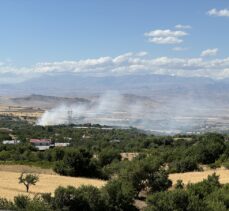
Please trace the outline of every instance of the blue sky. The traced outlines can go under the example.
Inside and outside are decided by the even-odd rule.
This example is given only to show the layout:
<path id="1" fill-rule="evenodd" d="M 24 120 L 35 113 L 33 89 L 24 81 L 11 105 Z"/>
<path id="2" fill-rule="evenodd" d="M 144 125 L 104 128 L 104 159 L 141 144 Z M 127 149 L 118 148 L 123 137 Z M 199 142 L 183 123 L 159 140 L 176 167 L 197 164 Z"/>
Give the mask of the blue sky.
<path id="1" fill-rule="evenodd" d="M 208 49 L 205 60 L 224 59 L 228 57 L 229 18 L 227 14 L 229 7 L 229 0 L 117 0 L 19 0 L 1 0 L 0 5 L 0 24 L 1 28 L 0 37 L 0 61 L 2 64 L 2 69 L 9 69 L 13 67 L 14 71 L 19 67 L 18 73 L 23 70 L 19 68 L 27 68 L 35 66 L 39 63 L 49 63 L 67 61 L 74 61 L 90 59 L 95 59 L 101 57 L 116 57 L 131 52 L 137 53 L 143 51 L 148 53 L 147 57 L 154 58 L 168 57 L 177 58 L 201 58 L 201 52 Z M 149 42 L 149 37 L 145 33 L 156 30 L 183 31 L 186 35 L 175 37 L 183 41 L 181 44 L 160 44 L 153 42 Z M 191 26 L 188 28 L 174 28 L 178 24 Z M 207 12 L 215 8 L 212 14 Z M 227 66 L 222 70 L 227 70 L 229 66 Z"/>

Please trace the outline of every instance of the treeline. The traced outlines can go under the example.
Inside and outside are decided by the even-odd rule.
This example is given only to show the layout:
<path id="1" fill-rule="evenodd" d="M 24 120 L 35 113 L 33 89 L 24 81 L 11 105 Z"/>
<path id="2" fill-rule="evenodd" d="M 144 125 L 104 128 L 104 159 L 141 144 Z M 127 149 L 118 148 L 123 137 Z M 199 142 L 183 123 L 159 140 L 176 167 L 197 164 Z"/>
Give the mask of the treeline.
<path id="1" fill-rule="evenodd" d="M 6 145 L 0 144 L 0 161 L 7 162 L 31 163 L 35 165 L 39 165 L 45 167 L 52 167 L 59 173 L 72 176 L 102 177 L 110 177 L 114 174 L 118 173 L 119 169 L 123 168 L 130 163 L 126 161 L 121 161 L 120 152 L 136 152 L 140 154 L 140 159 L 145 156 L 149 155 L 160 159 L 162 163 L 168 167 L 167 169 L 170 173 L 175 172 L 184 172 L 197 170 L 201 170 L 201 165 L 210 165 L 213 169 L 222 165 L 229 168 L 229 143 L 226 141 L 228 136 L 212 133 L 202 135 L 182 136 L 173 137 L 169 136 L 157 136 L 150 134 L 145 134 L 135 129 L 123 130 L 119 129 L 103 130 L 92 128 L 75 128 L 75 126 L 50 126 L 48 127 L 34 126 L 24 121 L 15 121 L 10 119 L 6 119 L 0 122 L 0 127 L 9 128 L 14 132 L 0 131 L 0 140 L 12 138 L 8 135 L 11 133 L 23 142 L 18 145 Z M 50 138 L 55 141 L 70 142 L 72 147 L 66 148 L 59 148 L 52 149 L 42 152 L 37 151 L 34 147 L 30 145 L 28 141 L 31 138 Z M 85 169 L 85 164 L 90 167 Z M 94 176 L 89 172 L 95 172 Z M 76 166 L 74 170 L 71 166 Z M 83 172 L 81 174 L 76 172 Z"/>
<path id="2" fill-rule="evenodd" d="M 115 143 L 111 144 L 107 140 L 108 144 L 101 147 L 99 146 L 87 147 L 83 145 L 77 147 L 73 145 L 71 147 L 50 149 L 46 151 L 39 151 L 27 142 L 16 145 L 8 145 L 0 144 L 0 161 L 10 163 L 30 164 L 52 168 L 59 174 L 71 176 L 82 176 L 107 179 L 118 173 L 122 169 L 126 168 L 139 160 L 143 160 L 147 157 L 160 160 L 161 165 L 165 165 L 169 173 L 194 171 L 198 171 L 202 169 L 202 165 L 208 165 L 212 168 L 220 167 L 222 165 L 228 168 L 229 160 L 229 142 L 226 141 L 223 135 L 212 133 L 199 136 L 195 136 L 190 139 L 178 139 L 174 137 L 167 137 L 147 136 L 143 141 L 144 146 L 137 151 L 133 151 L 139 154 L 137 158 L 131 161 L 123 160 L 121 156 L 121 152 L 126 152 L 120 149 L 120 143 Z M 95 145 L 97 141 L 90 141 Z M 128 146 L 128 139 L 126 142 Z"/>

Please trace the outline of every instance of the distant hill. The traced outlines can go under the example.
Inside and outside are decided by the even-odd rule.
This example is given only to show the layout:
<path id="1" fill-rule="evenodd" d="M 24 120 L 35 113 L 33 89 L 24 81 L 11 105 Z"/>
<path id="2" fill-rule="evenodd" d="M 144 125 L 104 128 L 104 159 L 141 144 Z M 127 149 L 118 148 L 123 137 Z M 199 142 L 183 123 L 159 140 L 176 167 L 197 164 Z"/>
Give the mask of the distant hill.
<path id="1" fill-rule="evenodd" d="M 66 105 L 70 104 L 89 103 L 90 101 L 86 99 L 82 98 L 76 98 L 62 97 L 50 96 L 38 95 L 32 94 L 34 95 L 27 96 L 25 97 L 11 98 L 11 102 L 16 105 L 19 106 L 25 106 L 38 107 L 51 108 L 61 104 L 66 104 Z"/>
<path id="2" fill-rule="evenodd" d="M 191 78 L 155 75 L 141 75 L 119 76 L 106 76 L 102 77 L 82 76 L 71 74 L 56 74 L 54 75 L 44 75 L 40 78 L 36 78 L 17 84 L 8 84 L 0 85 L 0 96 L 26 96 L 34 94 L 33 101 L 38 99 L 38 95 L 68 97 L 80 97 L 84 98 L 98 95 L 105 92 L 115 90 L 122 94 L 130 94 L 140 96 L 146 96 L 161 102 L 173 100 L 188 99 L 197 100 L 198 102 L 213 101 L 217 103 L 229 105 L 229 80 L 215 80 L 208 78 Z M 58 100 L 55 98 L 47 98 L 48 101 L 53 101 Z"/>

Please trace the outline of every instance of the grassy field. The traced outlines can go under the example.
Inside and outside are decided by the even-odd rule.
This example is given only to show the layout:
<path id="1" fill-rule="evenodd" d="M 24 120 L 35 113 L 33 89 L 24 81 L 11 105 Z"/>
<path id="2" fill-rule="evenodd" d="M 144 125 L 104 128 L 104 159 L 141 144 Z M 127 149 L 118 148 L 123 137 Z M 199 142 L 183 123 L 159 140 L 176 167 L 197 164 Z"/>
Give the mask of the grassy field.
<path id="1" fill-rule="evenodd" d="M 30 192 L 29 195 L 33 195 L 39 193 L 53 193 L 55 189 L 59 186 L 63 186 L 66 187 L 70 185 L 76 187 L 78 187 L 82 185 L 92 185 L 97 187 L 101 187 L 107 182 L 97 179 L 77 178 L 61 176 L 54 174 L 50 169 L 49 173 L 48 170 L 44 170 L 34 167 L 32 168 L 23 166 L 21 167 L 17 165 L 16 166 L 10 165 L 12 166 L 0 166 L 0 197 L 4 197 L 8 199 L 13 199 L 15 195 L 22 194 L 26 194 L 24 185 L 18 183 L 18 177 L 20 176 L 20 172 L 19 171 L 23 169 L 24 170 L 32 172 L 39 174 L 39 181 L 36 186 L 31 186 Z M 15 173 L 14 171 L 15 168 Z"/>

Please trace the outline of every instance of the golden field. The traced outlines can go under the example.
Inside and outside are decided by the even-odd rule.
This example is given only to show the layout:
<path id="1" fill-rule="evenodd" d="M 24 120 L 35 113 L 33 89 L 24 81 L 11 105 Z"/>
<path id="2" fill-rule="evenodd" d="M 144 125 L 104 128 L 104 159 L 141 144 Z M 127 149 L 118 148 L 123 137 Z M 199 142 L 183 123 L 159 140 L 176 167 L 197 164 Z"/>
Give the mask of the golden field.
<path id="1" fill-rule="evenodd" d="M 20 172 L 29 172 L 39 174 L 39 182 L 35 186 L 31 186 L 29 195 L 32 196 L 38 193 L 54 193 L 55 189 L 60 186 L 66 187 L 70 185 L 76 187 L 83 185 L 91 185 L 95 186 L 99 188 L 105 185 L 106 181 L 95 179 L 82 178 L 78 177 L 76 178 L 57 175 L 56 173 L 49 169 L 42 169 L 37 167 L 33 167 L 22 165 L 0 165 L 0 197 L 4 197 L 8 199 L 13 199 L 15 195 L 22 194 L 27 194 L 24 185 L 18 183 L 18 177 L 20 176 Z M 208 175 L 215 173 L 220 176 L 220 182 L 224 184 L 229 182 L 229 170 L 221 169 L 217 169 L 215 170 L 206 170 L 202 172 L 196 172 L 178 173 L 170 174 L 169 178 L 173 181 L 174 185 L 178 179 L 183 180 L 184 184 L 193 183 L 199 182 L 207 178 Z"/>
<path id="2" fill-rule="evenodd" d="M 1 105 L 0 103 L 0 115 L 7 116 L 17 117 L 22 118 L 37 118 L 41 117 L 44 112 L 44 110 L 37 108 L 33 107 L 29 107 L 13 106 Z"/>
<path id="3" fill-rule="evenodd" d="M 169 178 L 173 181 L 173 184 L 175 184 L 177 180 L 182 180 L 185 185 L 189 183 L 195 183 L 199 182 L 208 177 L 208 175 L 212 175 L 214 173 L 219 176 L 220 183 L 224 184 L 229 183 L 229 170 L 224 169 L 222 168 L 218 168 L 220 169 L 212 170 L 206 170 L 202 172 L 194 172 L 178 173 L 170 174 Z"/>
<path id="4" fill-rule="evenodd" d="M 82 185 L 92 185 L 101 188 L 106 182 L 102 180 L 94 179 L 83 178 L 77 177 L 77 178 L 61 176 L 54 174 L 48 174 L 48 170 L 47 172 L 39 174 L 39 180 L 35 186 L 31 186 L 29 195 L 33 195 L 39 193 L 54 193 L 55 189 L 60 186 L 66 187 L 70 185 L 76 187 L 78 187 Z M 10 171 L 3 171 L 4 167 L 1 166 L 0 175 L 0 197 L 3 197 L 9 199 L 13 199 L 15 195 L 22 194 L 27 194 L 24 185 L 18 183 L 18 177 L 20 176 L 20 172 L 15 172 L 13 172 L 13 164 L 10 168 Z M 15 169 L 18 171 L 18 166 L 16 166 Z M 39 173 L 39 169 L 34 172 Z M 6 169 L 8 168 L 10 167 L 6 167 Z"/>

